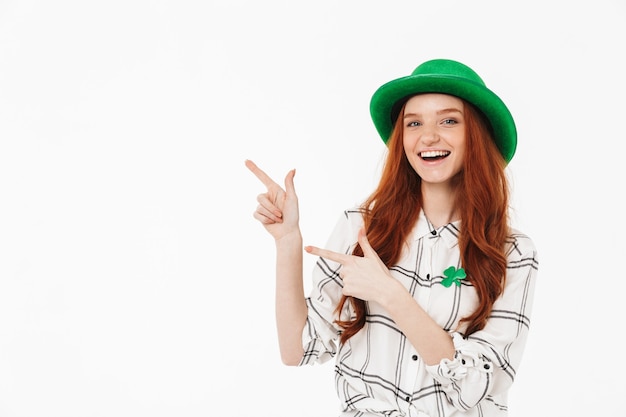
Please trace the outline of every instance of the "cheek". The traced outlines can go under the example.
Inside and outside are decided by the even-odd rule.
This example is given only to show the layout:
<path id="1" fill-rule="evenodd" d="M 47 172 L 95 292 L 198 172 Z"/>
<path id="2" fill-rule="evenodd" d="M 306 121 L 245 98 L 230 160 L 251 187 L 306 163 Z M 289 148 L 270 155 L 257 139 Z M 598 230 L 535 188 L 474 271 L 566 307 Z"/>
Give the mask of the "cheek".
<path id="1" fill-rule="evenodd" d="M 464 160 L 467 152 L 467 150 L 464 142 L 461 146 L 457 147 L 457 152 L 459 153 L 461 161 L 462 160 Z"/>
<path id="2" fill-rule="evenodd" d="M 464 151 L 467 145 L 467 141 L 464 133 L 453 138 L 455 146 L 455 147 Z"/>
<path id="3" fill-rule="evenodd" d="M 403 137 L 403 145 L 405 152 L 410 151 L 415 148 L 416 139 L 412 137 L 409 135 L 404 134 Z"/>

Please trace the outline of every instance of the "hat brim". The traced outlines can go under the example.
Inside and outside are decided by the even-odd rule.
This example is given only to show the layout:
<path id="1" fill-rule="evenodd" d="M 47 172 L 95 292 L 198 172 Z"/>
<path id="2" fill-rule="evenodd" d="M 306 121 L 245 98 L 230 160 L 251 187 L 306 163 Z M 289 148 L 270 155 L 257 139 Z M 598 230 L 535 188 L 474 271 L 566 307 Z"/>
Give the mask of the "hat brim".
<path id="1" fill-rule="evenodd" d="M 431 74 L 427 75 L 414 75 L 401 78 L 386 83 L 377 90 L 372 97 L 370 104 L 370 111 L 372 119 L 379 134 L 385 143 L 387 143 L 400 109 L 404 102 L 416 94 L 431 93 L 440 93 L 453 95 L 465 100 L 476 107 L 486 116 L 492 127 L 496 144 L 507 163 L 511 160 L 516 150 L 517 142 L 517 133 L 514 120 L 509 110 L 502 100 L 488 88 L 464 78 L 446 75 Z"/>

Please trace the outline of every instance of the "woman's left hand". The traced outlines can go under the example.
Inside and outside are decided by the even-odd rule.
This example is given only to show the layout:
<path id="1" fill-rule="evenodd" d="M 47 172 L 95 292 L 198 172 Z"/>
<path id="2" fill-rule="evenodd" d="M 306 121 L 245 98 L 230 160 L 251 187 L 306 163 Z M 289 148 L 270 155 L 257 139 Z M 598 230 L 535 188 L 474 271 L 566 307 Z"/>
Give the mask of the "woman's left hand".
<path id="1" fill-rule="evenodd" d="M 312 246 L 306 246 L 304 249 L 309 253 L 341 264 L 339 274 L 343 281 L 343 288 L 342 293 L 347 296 L 352 296 L 367 301 L 375 301 L 383 304 L 386 296 L 391 288 L 390 283 L 399 283 L 391 275 L 389 270 L 379 257 L 375 250 L 371 247 L 363 229 L 360 229 L 358 236 L 358 242 L 361 247 L 364 254 L 363 257 L 339 253 L 324 249 Z"/>

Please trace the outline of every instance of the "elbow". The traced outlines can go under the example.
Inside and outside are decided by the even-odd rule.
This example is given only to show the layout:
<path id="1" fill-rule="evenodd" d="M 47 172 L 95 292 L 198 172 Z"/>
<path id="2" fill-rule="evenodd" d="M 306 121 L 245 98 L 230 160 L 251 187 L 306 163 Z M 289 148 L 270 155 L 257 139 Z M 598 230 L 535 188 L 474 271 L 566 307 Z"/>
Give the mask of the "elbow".
<path id="1" fill-rule="evenodd" d="M 304 351 L 301 349 L 298 351 L 281 352 L 281 360 L 284 365 L 288 366 L 292 366 L 294 367 L 300 365 L 304 354 Z"/>
<path id="2" fill-rule="evenodd" d="M 291 358 L 289 358 L 281 357 L 282 363 L 287 366 L 294 367 L 298 366 L 300 362 L 300 360 L 294 360 Z"/>

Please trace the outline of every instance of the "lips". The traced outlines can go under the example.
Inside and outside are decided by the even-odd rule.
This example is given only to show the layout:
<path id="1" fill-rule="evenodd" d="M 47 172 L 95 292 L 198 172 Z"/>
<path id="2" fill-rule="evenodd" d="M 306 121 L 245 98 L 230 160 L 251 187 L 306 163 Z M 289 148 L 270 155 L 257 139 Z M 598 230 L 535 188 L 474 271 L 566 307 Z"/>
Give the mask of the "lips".
<path id="1" fill-rule="evenodd" d="M 419 156 L 423 159 L 427 161 L 433 161 L 442 159 L 446 157 L 451 153 L 450 151 L 438 150 L 431 150 L 427 151 L 423 151 L 419 153 Z"/>

